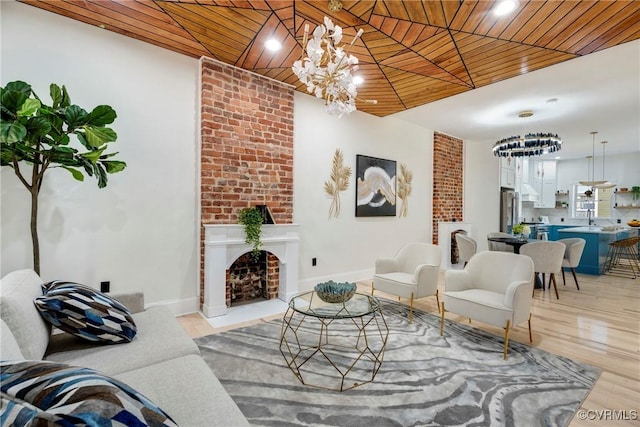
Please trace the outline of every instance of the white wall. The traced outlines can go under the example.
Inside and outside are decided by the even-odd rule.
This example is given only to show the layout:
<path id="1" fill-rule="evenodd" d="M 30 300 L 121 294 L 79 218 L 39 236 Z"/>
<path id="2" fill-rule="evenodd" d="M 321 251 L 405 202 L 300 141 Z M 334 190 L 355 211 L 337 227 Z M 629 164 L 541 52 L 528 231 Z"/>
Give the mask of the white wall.
<path id="1" fill-rule="evenodd" d="M 98 104 L 110 104 L 119 114 L 114 126 L 120 138 L 112 146 L 129 166 L 124 172 L 109 176 L 109 186 L 100 190 L 94 181 L 75 182 L 66 171 L 50 170 L 40 197 L 41 272 L 44 280 L 67 279 L 98 287 L 100 281 L 111 280 L 113 291 L 144 290 L 147 303 L 168 303 L 176 314 L 196 310 L 198 287 L 197 170 L 197 60 L 15 2 L 0 2 L 2 17 L 2 85 L 17 78 L 29 82 L 42 97 L 48 97 L 48 85 L 53 82 L 66 85 L 74 102 L 88 109 Z M 300 270 L 301 288 L 310 287 L 322 279 L 353 280 L 370 277 L 376 257 L 393 255 L 405 241 L 431 241 L 432 153 L 433 132 L 393 119 L 384 119 L 358 112 L 338 119 L 325 113 L 320 100 L 296 92 L 295 104 L 294 169 L 294 222 L 301 224 Z M 355 218 L 355 160 L 357 153 L 404 162 L 414 174 L 413 193 L 409 200 L 409 215 L 405 218 Z M 8 167 L 1 170 L 1 235 L 0 274 L 31 266 L 28 194 Z M 328 219 L 330 201 L 322 187 L 329 176 L 334 149 L 341 148 L 354 173 L 350 187 L 342 196 L 342 215 L 336 219 Z M 311 267 L 312 257 L 316 257 L 319 265 Z M 55 35 L 55 42 L 44 43 Z"/>
<path id="2" fill-rule="evenodd" d="M 486 238 L 487 234 L 499 230 L 500 187 L 499 178 L 499 159 L 493 155 L 491 150 L 493 143 L 469 141 L 465 141 L 464 150 L 465 163 L 464 168 L 464 221 L 472 224 L 472 231 L 471 235 L 477 242 L 477 251 L 489 250 Z"/>
<path id="3" fill-rule="evenodd" d="M 296 91 L 294 115 L 294 222 L 301 224 L 300 265 L 301 289 L 307 289 L 324 279 L 353 280 L 370 278 L 373 273 L 375 258 L 394 255 L 404 243 L 411 241 L 431 242 L 432 192 L 432 170 L 433 132 L 392 118 L 381 119 L 358 111 L 340 118 L 325 113 L 322 101 Z M 413 192 L 409 199 L 409 212 L 407 217 L 355 217 L 356 154 L 395 160 L 398 171 L 402 162 L 413 172 Z M 337 218 L 328 218 L 331 199 L 324 191 L 324 182 L 329 179 L 335 149 L 342 149 L 345 163 L 353 169 L 349 187 L 341 196 L 341 215 Z M 317 266 L 312 266 L 312 257 L 317 257 Z"/>
<path id="4" fill-rule="evenodd" d="M 197 306 L 196 285 L 198 264 L 196 214 L 196 122 L 197 60 L 22 4 L 2 1 L 1 6 L 2 56 L 1 73 L 2 85 L 17 79 L 30 83 L 38 94 L 48 102 L 48 85 L 53 82 L 66 85 L 73 102 L 88 110 L 101 103 L 111 105 L 119 115 L 113 126 L 119 139 L 111 145 L 113 151 L 120 151 L 117 159 L 127 161 L 128 167 L 123 172 L 109 176 L 109 185 L 99 190 L 94 178 L 86 178 L 84 183 L 76 181 L 62 169 L 48 171 L 40 196 L 39 224 L 41 252 L 41 274 L 44 280 L 67 279 L 98 287 L 100 281 L 110 280 L 113 291 L 139 289 L 145 292 L 146 302 L 177 302 L 173 307 L 178 313 Z M 0 270 L 3 275 L 12 270 L 32 267 L 28 193 L 8 167 L 1 167 L 1 243 Z"/>

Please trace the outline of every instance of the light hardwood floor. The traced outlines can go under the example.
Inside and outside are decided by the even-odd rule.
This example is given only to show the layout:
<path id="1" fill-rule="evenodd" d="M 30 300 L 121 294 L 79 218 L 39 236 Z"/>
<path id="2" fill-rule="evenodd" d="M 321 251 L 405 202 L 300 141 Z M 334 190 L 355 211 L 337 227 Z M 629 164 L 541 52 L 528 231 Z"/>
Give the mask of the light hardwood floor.
<path id="1" fill-rule="evenodd" d="M 581 290 L 579 292 L 569 272 L 566 286 L 563 286 L 561 275 L 557 278 L 560 300 L 556 299 L 553 291 L 535 290 L 532 313 L 533 341 L 532 346 L 601 368 L 602 373 L 581 408 L 572 421 L 569 427 L 594 426 L 640 426 L 640 418 L 632 419 L 634 414 L 640 415 L 640 278 L 634 280 L 609 275 L 595 276 L 577 274 Z M 196 337 L 279 318 L 281 314 L 224 328 L 213 328 L 200 313 L 195 313 L 178 318 L 191 337 Z M 529 344 L 526 323 L 512 330 L 509 339 Z M 437 313 L 435 297 L 419 299 L 415 304 L 416 308 L 433 313 Z M 503 330 L 475 322 L 475 326 L 498 335 L 503 336 Z M 359 282 L 360 292 L 370 292 L 370 282 Z M 468 320 L 449 313 L 447 319 L 465 322 Z M 444 290 L 442 272 L 439 285 L 440 292 Z M 376 296 L 394 298 L 377 291 Z M 626 411 L 607 414 L 604 410 Z M 586 414 L 587 419 L 581 420 L 580 414 Z"/>

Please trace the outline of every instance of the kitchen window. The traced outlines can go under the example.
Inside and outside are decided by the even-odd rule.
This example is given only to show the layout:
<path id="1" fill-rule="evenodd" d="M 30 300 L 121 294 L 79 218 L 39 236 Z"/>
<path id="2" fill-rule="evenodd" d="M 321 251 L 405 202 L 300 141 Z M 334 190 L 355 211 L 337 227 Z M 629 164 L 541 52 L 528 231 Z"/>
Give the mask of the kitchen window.
<path id="1" fill-rule="evenodd" d="M 574 195 L 572 215 L 575 218 L 582 218 L 587 219 L 589 210 L 591 213 L 591 218 L 611 218 L 612 214 L 611 205 L 612 189 L 601 189 L 580 185 L 574 185 Z M 590 189 L 593 193 L 589 196 L 585 196 L 585 192 Z"/>

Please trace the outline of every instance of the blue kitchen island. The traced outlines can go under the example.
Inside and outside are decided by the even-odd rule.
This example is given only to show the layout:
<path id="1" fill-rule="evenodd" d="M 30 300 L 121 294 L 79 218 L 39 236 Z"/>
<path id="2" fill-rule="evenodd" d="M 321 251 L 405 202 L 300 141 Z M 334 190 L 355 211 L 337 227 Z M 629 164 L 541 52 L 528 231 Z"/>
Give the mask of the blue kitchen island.
<path id="1" fill-rule="evenodd" d="M 579 265 L 575 270 L 579 273 L 595 275 L 600 275 L 607 258 L 609 248 L 609 244 L 617 240 L 638 236 L 638 228 L 619 227 L 581 226 L 583 227 L 573 227 L 558 230 L 558 238 L 560 239 L 580 237 L 586 240 L 586 244 Z"/>

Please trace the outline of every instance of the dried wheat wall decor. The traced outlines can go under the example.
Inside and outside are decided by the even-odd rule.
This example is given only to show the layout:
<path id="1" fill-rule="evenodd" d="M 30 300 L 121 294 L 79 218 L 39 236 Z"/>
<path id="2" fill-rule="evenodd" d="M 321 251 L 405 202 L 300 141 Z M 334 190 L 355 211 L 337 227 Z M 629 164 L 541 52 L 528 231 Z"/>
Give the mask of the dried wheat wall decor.
<path id="1" fill-rule="evenodd" d="M 397 196 L 401 199 L 402 203 L 399 215 L 401 217 L 406 217 L 408 213 L 408 198 L 411 194 L 412 190 L 412 181 L 413 175 L 404 164 L 400 163 L 400 173 L 398 177 L 397 186 Z"/>
<path id="2" fill-rule="evenodd" d="M 349 185 L 349 179 L 352 173 L 351 167 L 344 165 L 343 155 L 341 149 L 336 149 L 333 158 L 330 180 L 325 181 L 324 186 L 325 192 L 332 197 L 332 202 L 329 211 L 329 217 L 338 217 L 340 213 L 340 192 L 345 191 Z"/>

